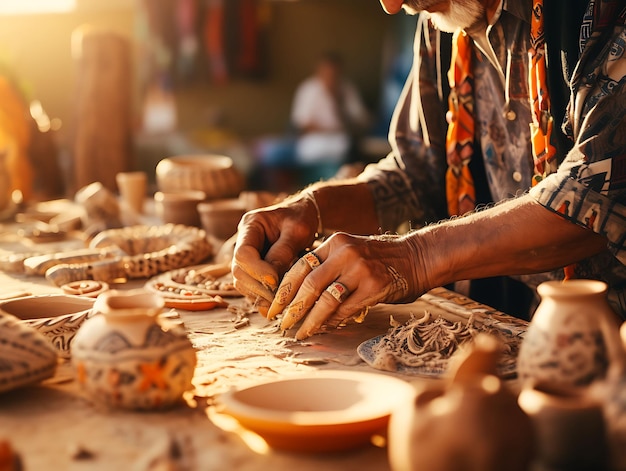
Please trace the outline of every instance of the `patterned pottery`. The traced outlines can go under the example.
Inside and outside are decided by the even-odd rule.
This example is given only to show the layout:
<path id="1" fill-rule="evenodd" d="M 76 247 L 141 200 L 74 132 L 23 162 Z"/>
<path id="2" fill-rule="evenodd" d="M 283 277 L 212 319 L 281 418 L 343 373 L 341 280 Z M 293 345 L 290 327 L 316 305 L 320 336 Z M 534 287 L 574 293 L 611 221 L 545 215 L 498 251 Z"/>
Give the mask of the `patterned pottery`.
<path id="1" fill-rule="evenodd" d="M 66 359 L 70 359 L 70 345 L 79 328 L 86 319 L 92 315 L 94 300 L 79 296 L 60 294 L 53 294 L 49 295 L 34 295 L 5 301 L 0 304 L 0 313 L 13 315 L 25 324 L 35 329 L 45 336 L 56 349 L 60 357 Z"/>
<path id="2" fill-rule="evenodd" d="M 54 375 L 57 365 L 57 352 L 44 336 L 33 328 L 19 321 L 16 317 L 6 314 L 0 314 L 0 393 L 28 385 L 35 384 Z"/>
<path id="3" fill-rule="evenodd" d="M 607 285 L 601 281 L 591 280 L 573 280 L 565 282 L 551 281 L 539 285 L 538 292 L 542 299 L 535 312 L 520 348 L 517 371 L 523 385 L 541 384 L 550 388 L 564 390 L 588 385 L 595 380 L 605 378 L 611 356 L 620 348 L 617 333 L 616 315 L 609 305 L 606 297 Z"/>
<path id="4" fill-rule="evenodd" d="M 242 174 L 235 166 L 231 158 L 226 156 L 209 154 L 207 155 L 185 155 L 175 156 L 163 159 L 157 164 L 155 171 L 158 189 L 162 192 L 172 192 L 194 190 L 204 191 L 207 199 L 213 199 L 235 197 L 242 191 L 245 185 L 245 180 Z"/>
<path id="5" fill-rule="evenodd" d="M 196 353 L 182 326 L 166 329 L 160 323 L 157 316 L 163 310 L 164 302 L 162 297 L 143 288 L 127 291 L 111 290 L 99 295 L 94 306 L 95 315 L 86 321 L 77 334 L 72 345 L 72 361 L 75 367 L 78 382 L 84 391 L 93 401 L 113 407 L 129 409 L 160 409 L 169 407 L 180 401 L 184 392 L 192 389 L 191 383 L 196 363 Z"/>

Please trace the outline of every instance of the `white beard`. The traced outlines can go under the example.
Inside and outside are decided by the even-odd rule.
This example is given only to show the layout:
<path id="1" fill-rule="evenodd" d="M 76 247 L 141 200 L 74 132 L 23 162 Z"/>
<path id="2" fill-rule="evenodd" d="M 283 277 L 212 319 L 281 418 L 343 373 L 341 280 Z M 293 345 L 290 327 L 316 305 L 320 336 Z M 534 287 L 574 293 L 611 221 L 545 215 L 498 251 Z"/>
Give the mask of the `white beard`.
<path id="1" fill-rule="evenodd" d="M 444 13 L 436 12 L 432 13 L 424 12 L 429 16 L 435 27 L 444 32 L 453 32 L 460 28 L 467 29 L 475 25 L 479 22 L 484 19 L 486 14 L 484 6 L 477 0 L 451 0 L 449 10 Z"/>

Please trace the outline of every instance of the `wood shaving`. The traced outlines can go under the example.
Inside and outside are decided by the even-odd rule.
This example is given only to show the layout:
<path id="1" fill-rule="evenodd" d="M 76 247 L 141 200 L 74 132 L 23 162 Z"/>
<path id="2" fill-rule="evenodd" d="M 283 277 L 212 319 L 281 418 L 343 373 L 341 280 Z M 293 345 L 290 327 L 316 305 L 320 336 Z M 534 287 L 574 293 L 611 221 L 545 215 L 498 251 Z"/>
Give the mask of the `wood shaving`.
<path id="1" fill-rule="evenodd" d="M 391 322 L 391 328 L 372 349 L 374 354 L 373 367 L 388 371 L 396 371 L 402 366 L 410 368 L 423 369 L 442 371 L 446 369 L 450 359 L 460 346 L 470 341 L 480 333 L 490 334 L 501 340 L 502 350 L 499 366 L 500 371 L 514 371 L 519 345 L 521 339 L 508 331 L 488 323 L 478 323 L 471 315 L 467 322 L 460 321 L 454 322 L 442 317 L 434 317 L 429 312 L 425 312 L 424 316 L 418 319 L 413 316 L 404 324 L 399 325 L 392 317 Z"/>

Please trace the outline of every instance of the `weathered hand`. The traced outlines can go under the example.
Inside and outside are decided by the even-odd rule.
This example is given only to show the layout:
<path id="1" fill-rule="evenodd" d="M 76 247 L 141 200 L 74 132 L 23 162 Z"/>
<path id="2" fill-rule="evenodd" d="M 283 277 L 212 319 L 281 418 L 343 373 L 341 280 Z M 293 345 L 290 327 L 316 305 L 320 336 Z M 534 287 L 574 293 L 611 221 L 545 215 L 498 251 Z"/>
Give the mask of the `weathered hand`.
<path id="1" fill-rule="evenodd" d="M 362 319 L 370 307 L 378 303 L 410 302 L 422 294 L 422 285 L 418 282 L 414 259 L 418 259 L 414 246 L 404 238 L 395 236 L 376 236 L 372 237 L 354 236 L 344 233 L 336 233 L 314 251 L 299 259 L 285 275 L 277 291 L 268 313 L 268 318 L 272 318 L 282 312 L 281 330 L 287 330 L 304 318 L 303 322 L 296 334 L 296 339 L 304 339 L 318 331 L 322 326 L 337 327 L 352 319 Z"/>
<path id="2" fill-rule="evenodd" d="M 281 278 L 294 262 L 302 251 L 311 246 L 318 223 L 316 210 L 312 200 L 301 195 L 269 207 L 255 210 L 245 214 L 240 223 L 232 261 L 232 271 L 235 286 L 240 292 L 253 300 L 262 314 L 266 314 Z"/>

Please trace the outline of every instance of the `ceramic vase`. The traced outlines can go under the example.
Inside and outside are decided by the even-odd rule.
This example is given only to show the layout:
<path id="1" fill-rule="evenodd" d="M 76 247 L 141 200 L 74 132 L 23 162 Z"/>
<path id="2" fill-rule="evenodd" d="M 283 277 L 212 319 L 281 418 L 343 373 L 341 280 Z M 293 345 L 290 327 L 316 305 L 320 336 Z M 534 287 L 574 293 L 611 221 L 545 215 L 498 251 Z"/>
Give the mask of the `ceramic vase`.
<path id="1" fill-rule="evenodd" d="M 534 314 L 520 347 L 517 366 L 518 375 L 523 386 L 539 384 L 552 389 L 566 390 L 570 388 L 584 387 L 606 376 L 610 360 L 620 348 L 617 332 L 617 316 L 608 303 L 606 296 L 608 286 L 601 281 L 589 280 L 572 280 L 567 282 L 553 281 L 542 283 L 538 288 L 541 301 Z"/>
<path id="2" fill-rule="evenodd" d="M 182 327 L 167 330 L 159 323 L 157 315 L 163 310 L 164 302 L 160 296 L 144 289 L 125 291 L 111 290 L 99 295 L 94 305 L 95 315 L 86 321 L 76 335 L 72 344 L 72 361 L 75 367 L 78 382 L 85 392 L 93 401 L 114 407 L 129 409 L 160 409 L 169 407 L 181 401 L 184 392 L 192 389 L 191 383 L 196 363 L 196 352 Z"/>
<path id="3" fill-rule="evenodd" d="M 536 443 L 535 458 L 532 469 L 583 471 L 583 470 L 604 471 L 609 469 L 609 454 L 605 421 L 603 415 L 603 403 L 587 388 L 569 388 L 564 391 L 538 385 L 523 387 L 518 399 L 519 405 L 531 419 Z"/>
<path id="4" fill-rule="evenodd" d="M 57 367 L 57 352 L 50 342 L 40 333 L 33 328 L 20 322 L 16 317 L 6 314 L 0 314 L 0 393 L 25 386 L 37 383 L 53 376 Z"/>
<path id="5" fill-rule="evenodd" d="M 622 349 L 612 359 L 606 379 L 593 384 L 593 392 L 603 404 L 604 414 L 608 433 L 612 471 L 626 471 L 626 323 L 622 323 L 620 330 Z"/>
<path id="6" fill-rule="evenodd" d="M 451 380 L 437 383 L 425 383 L 419 390 L 413 401 L 398 405 L 391 415 L 388 432 L 388 453 L 392 471 L 484 471 L 527 471 L 533 452 L 533 440 L 531 424 L 527 415 L 519 407 L 516 396 L 496 375 L 497 362 L 500 346 L 495 338 L 484 335 L 476 338 L 475 343 L 468 352 L 461 351 L 461 360 L 456 359 L 457 365 Z"/>

